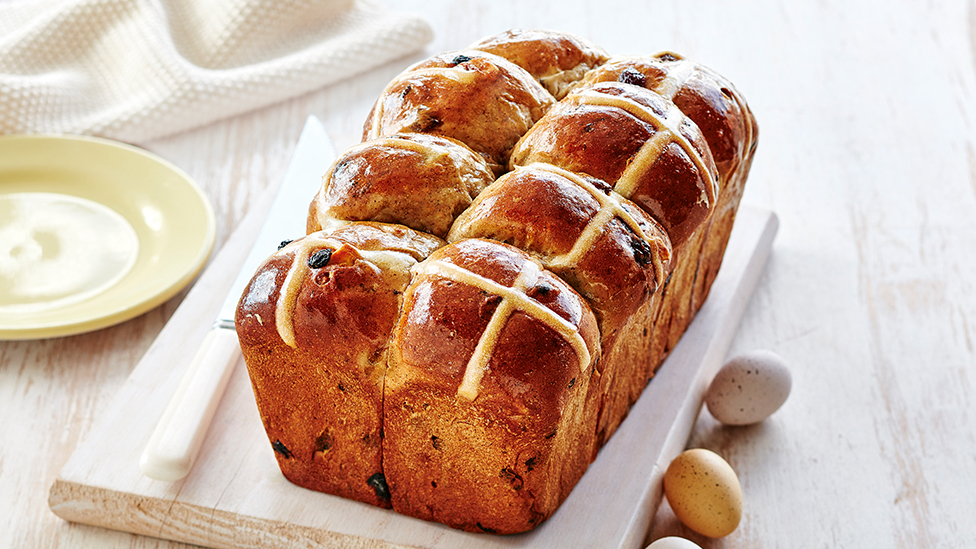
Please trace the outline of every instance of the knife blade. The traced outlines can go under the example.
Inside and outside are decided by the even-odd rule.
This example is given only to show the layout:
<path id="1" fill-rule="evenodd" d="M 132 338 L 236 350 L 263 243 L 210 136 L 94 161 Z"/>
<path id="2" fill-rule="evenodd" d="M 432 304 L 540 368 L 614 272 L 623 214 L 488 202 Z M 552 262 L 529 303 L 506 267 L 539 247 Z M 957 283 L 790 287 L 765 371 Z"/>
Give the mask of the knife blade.
<path id="1" fill-rule="evenodd" d="M 321 178 L 335 160 L 335 151 L 320 121 L 311 115 L 307 120 L 288 168 L 264 224 L 222 305 L 210 331 L 199 348 L 149 440 L 140 460 L 140 467 L 144 475 L 155 480 L 174 482 L 185 477 L 192 467 L 240 354 L 234 319 L 238 302 L 246 286 L 261 263 L 277 249 L 281 242 L 305 235 L 305 213 L 321 182 Z"/>

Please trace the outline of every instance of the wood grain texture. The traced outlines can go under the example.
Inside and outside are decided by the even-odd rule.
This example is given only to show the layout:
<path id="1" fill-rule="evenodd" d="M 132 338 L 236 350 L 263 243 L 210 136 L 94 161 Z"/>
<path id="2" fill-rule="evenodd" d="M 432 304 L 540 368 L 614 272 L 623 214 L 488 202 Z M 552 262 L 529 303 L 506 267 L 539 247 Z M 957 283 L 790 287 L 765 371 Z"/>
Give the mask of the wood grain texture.
<path id="1" fill-rule="evenodd" d="M 912 0 L 650 1 L 389 0 L 388 6 L 424 13 L 436 31 L 429 53 L 462 47 L 484 35 L 516 26 L 573 30 L 616 53 L 671 49 L 711 66 L 731 79 L 746 97 L 760 122 L 760 145 L 743 201 L 777 211 L 782 223 L 771 260 L 733 343 L 732 353 L 761 347 L 775 350 L 793 363 L 794 391 L 782 409 L 760 426 L 727 429 L 702 412 L 689 445 L 715 449 L 737 469 L 746 499 L 745 516 L 737 532 L 718 541 L 700 538 L 680 526 L 665 504 L 658 512 L 651 538 L 678 532 L 706 547 L 967 547 L 976 539 L 976 370 L 976 215 L 976 1 L 917 2 Z M 89 334 L 35 342 L 0 342 L 0 434 L 0 547 L 175 548 L 184 545 L 65 522 L 48 510 L 47 491 L 80 440 L 86 437 L 181 300 L 182 295 L 130 322 Z M 267 186 L 281 178 L 306 115 L 319 115 L 339 149 L 354 143 L 370 105 L 385 83 L 413 59 L 404 59 L 353 79 L 275 106 L 143 145 L 190 172 L 212 199 L 218 218 L 218 249 Z"/>

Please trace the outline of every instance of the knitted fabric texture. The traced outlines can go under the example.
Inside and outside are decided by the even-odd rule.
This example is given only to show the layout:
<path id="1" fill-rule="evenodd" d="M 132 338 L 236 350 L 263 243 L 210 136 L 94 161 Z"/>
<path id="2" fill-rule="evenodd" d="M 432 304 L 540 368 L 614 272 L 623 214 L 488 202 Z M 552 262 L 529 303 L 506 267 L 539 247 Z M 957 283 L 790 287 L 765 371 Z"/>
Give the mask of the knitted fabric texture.
<path id="1" fill-rule="evenodd" d="M 171 134 L 299 95 L 421 49 L 433 36 L 427 23 L 414 15 L 392 12 L 360 0 L 24 0 L 0 4 L 0 133 L 82 133 L 135 142 Z"/>

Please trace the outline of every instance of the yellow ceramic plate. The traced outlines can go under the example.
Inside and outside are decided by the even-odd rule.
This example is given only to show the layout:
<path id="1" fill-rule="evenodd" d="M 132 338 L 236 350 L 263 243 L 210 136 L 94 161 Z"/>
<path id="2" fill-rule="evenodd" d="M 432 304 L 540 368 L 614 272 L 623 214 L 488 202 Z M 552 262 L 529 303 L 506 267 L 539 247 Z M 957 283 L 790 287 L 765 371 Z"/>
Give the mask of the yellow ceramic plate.
<path id="1" fill-rule="evenodd" d="M 173 296 L 196 276 L 211 252 L 215 236 L 215 220 L 210 204 L 197 185 L 182 170 L 141 149 L 113 141 L 89 137 L 32 135 L 28 136 L 0 136 L 0 339 L 33 339 L 81 333 L 116 324 L 150 310 Z"/>

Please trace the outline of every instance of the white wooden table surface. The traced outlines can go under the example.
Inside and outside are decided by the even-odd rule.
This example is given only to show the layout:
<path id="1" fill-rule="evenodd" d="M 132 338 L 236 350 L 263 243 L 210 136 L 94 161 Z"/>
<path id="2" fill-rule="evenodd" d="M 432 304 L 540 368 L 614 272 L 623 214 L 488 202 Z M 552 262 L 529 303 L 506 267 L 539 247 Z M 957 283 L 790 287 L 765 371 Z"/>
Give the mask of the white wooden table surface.
<path id="1" fill-rule="evenodd" d="M 546 27 L 576 32 L 616 53 L 648 53 L 670 48 L 729 76 L 750 103 L 760 122 L 760 145 L 743 202 L 775 210 L 781 224 L 769 264 L 733 344 L 732 353 L 763 347 L 780 353 L 793 364 L 794 392 L 781 410 L 759 426 L 727 429 L 702 412 L 689 446 L 710 448 L 725 457 L 738 472 L 746 500 L 744 518 L 736 533 L 711 541 L 683 528 L 664 503 L 648 539 L 677 533 L 706 547 L 973 547 L 976 542 L 976 171 L 976 0 L 873 0 L 632 1 L 388 0 L 392 8 L 425 14 L 437 33 L 426 54 L 460 48 L 483 36 L 513 27 Z M 47 508 L 49 485 L 180 302 L 181 296 L 127 323 L 85 335 L 31 342 L 0 342 L 0 547 L 171 548 L 180 544 L 63 522 Z M 399 61 L 325 89 L 239 117 L 141 145 L 184 168 L 202 185 L 217 211 L 219 247 L 265 187 L 281 178 L 307 114 L 319 115 L 340 150 L 356 142 L 369 106 L 387 81 L 418 57 Z"/>

